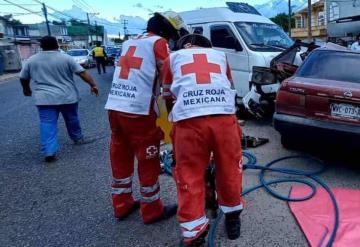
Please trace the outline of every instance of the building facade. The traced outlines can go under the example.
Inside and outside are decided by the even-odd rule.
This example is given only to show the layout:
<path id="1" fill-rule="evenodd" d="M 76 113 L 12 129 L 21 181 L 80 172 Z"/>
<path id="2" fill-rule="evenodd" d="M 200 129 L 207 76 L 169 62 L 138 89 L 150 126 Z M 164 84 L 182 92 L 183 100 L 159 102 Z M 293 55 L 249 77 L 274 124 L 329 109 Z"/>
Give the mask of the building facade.
<path id="1" fill-rule="evenodd" d="M 325 41 L 327 38 L 327 28 L 325 0 L 321 0 L 312 4 L 311 21 L 311 25 L 312 35 L 313 39 L 317 40 L 321 40 Z M 306 40 L 308 36 L 308 11 L 307 7 L 295 13 L 295 28 L 291 29 L 292 37 L 295 39 Z"/>
<path id="2" fill-rule="evenodd" d="M 360 0 L 349 0 L 345 1 L 341 0 L 326 0 L 326 7 L 328 15 L 327 14 L 328 28 L 328 35 L 330 40 L 341 39 L 346 41 L 350 41 L 354 39 L 356 35 L 360 34 Z M 341 23 L 337 22 L 340 19 L 345 19 L 348 18 L 350 19 Z"/>

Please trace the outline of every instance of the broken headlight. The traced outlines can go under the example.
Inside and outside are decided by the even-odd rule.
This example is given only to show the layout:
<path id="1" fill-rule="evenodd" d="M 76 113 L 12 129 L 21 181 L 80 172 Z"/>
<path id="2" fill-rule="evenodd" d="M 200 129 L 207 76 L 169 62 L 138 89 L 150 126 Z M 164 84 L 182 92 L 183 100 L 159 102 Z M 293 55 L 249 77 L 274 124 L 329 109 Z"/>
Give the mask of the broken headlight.
<path id="1" fill-rule="evenodd" d="M 276 76 L 269 68 L 261 67 L 254 66 L 253 68 L 252 79 L 252 83 L 260 85 L 266 85 L 273 84 L 277 83 L 277 79 Z"/>

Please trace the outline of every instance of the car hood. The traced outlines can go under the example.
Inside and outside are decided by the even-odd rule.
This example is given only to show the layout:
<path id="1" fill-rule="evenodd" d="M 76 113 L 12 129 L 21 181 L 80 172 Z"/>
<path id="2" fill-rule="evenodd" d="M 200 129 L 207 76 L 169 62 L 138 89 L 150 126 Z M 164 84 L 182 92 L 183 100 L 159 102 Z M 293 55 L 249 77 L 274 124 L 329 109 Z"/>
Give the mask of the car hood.
<path id="1" fill-rule="evenodd" d="M 72 57 L 76 60 L 75 61 L 85 60 L 89 57 L 85 56 L 74 56 Z"/>
<path id="2" fill-rule="evenodd" d="M 261 52 L 261 54 L 263 57 L 265 62 L 265 66 L 263 67 L 270 67 L 271 61 L 282 52 Z"/>

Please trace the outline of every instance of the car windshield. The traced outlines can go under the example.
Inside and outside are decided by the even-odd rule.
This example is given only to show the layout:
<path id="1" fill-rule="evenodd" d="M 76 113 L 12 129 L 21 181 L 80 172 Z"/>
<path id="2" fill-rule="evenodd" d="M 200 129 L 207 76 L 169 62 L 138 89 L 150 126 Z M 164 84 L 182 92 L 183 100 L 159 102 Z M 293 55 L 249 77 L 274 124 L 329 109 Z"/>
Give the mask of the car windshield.
<path id="1" fill-rule="evenodd" d="M 278 26 L 274 24 L 261 23 L 249 22 L 236 22 L 235 24 L 240 34 L 248 46 L 251 50 L 262 51 L 281 51 L 291 46 L 293 42 L 289 36 Z"/>
<path id="2" fill-rule="evenodd" d="M 73 56 L 87 56 L 88 54 L 89 53 L 85 50 L 69 50 L 67 53 L 68 55 Z"/>
<path id="3" fill-rule="evenodd" d="M 113 47 L 109 47 L 106 49 L 106 53 L 111 54 L 116 54 L 120 52 L 120 48 Z"/>
<path id="4" fill-rule="evenodd" d="M 319 50 L 312 53 L 305 61 L 296 74 L 301 77 L 310 78 L 330 80 L 351 82 L 356 83 L 360 83 L 359 69 L 360 67 L 360 54 L 347 52 Z"/>

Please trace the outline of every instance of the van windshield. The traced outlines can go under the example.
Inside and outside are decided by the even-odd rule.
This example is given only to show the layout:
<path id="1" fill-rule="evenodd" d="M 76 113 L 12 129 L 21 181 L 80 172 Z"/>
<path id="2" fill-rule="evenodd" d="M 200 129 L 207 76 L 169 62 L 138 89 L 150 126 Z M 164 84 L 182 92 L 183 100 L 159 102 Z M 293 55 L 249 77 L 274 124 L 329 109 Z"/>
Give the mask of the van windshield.
<path id="1" fill-rule="evenodd" d="M 240 34 L 248 46 L 251 50 L 262 51 L 267 51 L 269 52 L 274 51 L 281 51 L 291 46 L 293 42 L 289 36 L 278 26 L 274 24 L 261 23 L 249 22 L 236 22 L 235 24 Z"/>

